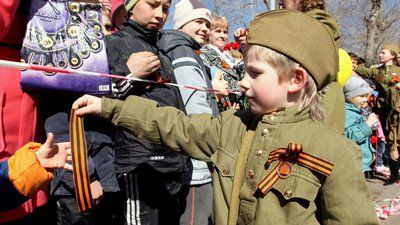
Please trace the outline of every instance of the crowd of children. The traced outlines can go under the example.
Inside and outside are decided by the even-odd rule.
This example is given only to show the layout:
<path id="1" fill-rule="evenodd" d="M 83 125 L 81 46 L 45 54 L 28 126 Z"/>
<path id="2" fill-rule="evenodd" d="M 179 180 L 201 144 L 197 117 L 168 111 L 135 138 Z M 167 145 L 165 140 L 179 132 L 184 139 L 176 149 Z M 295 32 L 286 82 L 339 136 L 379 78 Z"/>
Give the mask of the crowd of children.
<path id="1" fill-rule="evenodd" d="M 235 43 L 228 43 L 229 22 L 225 17 L 214 15 L 200 0 L 177 0 L 172 17 L 172 29 L 163 29 L 170 12 L 171 0 L 88 0 L 80 2 L 103 4 L 102 26 L 110 74 L 118 75 L 129 79 L 112 78 L 112 95 L 100 97 L 57 91 L 26 92 L 19 87 L 20 70 L 0 68 L 0 117 L 0 223 L 11 225 L 28 224 L 116 224 L 182 225 L 287 224 L 378 224 L 367 182 L 378 173 L 386 176 L 385 186 L 400 181 L 398 143 L 400 136 L 400 87 L 399 46 L 392 44 L 383 45 L 379 56 L 380 64 L 368 68 L 357 54 L 349 53 L 354 67 L 351 75 L 342 88 L 338 82 L 340 35 L 339 28 L 333 16 L 326 10 L 324 0 L 281 0 L 281 9 L 257 15 L 247 29 L 237 29 L 234 34 Z M 95 203 L 95 208 L 85 212 L 79 211 L 71 168 L 69 118 L 71 106 L 79 116 L 84 116 L 91 192 Z M 18 62 L 30 1 L 6 0 L 0 7 L 0 50 L 0 58 Z M 47 139 L 43 145 L 28 142 L 44 142 L 47 133 Z M 164 84 L 171 82 L 179 86 Z"/>

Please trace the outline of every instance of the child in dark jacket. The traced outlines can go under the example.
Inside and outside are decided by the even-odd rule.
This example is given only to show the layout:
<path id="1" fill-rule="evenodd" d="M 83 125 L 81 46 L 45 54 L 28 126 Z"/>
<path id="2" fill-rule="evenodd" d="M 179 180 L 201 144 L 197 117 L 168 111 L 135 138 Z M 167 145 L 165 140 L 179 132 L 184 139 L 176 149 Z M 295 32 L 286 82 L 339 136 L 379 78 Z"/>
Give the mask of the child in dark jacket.
<path id="1" fill-rule="evenodd" d="M 184 191 L 181 187 L 183 173 L 188 167 L 188 158 L 179 153 L 168 151 L 163 146 L 153 144 L 132 134 L 127 130 L 117 128 L 115 139 L 116 170 L 120 186 L 122 190 L 121 207 L 127 224 L 137 223 L 156 224 L 179 224 L 180 214 L 184 207 Z M 171 61 L 158 49 L 157 42 L 161 37 L 160 30 L 166 21 L 170 5 L 170 0 L 126 0 L 124 4 L 130 20 L 122 24 L 118 32 L 107 38 L 107 51 L 111 73 L 131 77 L 133 73 L 138 78 L 144 78 L 154 81 L 164 81 L 169 80 L 175 82 Z M 131 95 L 141 96 L 155 101 L 164 106 L 171 106 L 184 110 L 179 90 L 169 86 L 136 82 L 125 80 L 113 80 L 113 92 L 117 98 L 124 99 Z"/>
<path id="2" fill-rule="evenodd" d="M 211 13 L 204 4 L 197 0 L 181 0 L 175 5 L 173 29 L 163 31 L 159 44 L 160 48 L 168 55 L 172 62 L 177 83 L 181 85 L 204 87 L 217 89 L 216 84 L 220 86 L 227 86 L 227 81 L 216 79 L 212 82 L 209 73 L 209 68 L 204 65 L 199 55 L 201 46 L 205 45 L 208 38 Z M 213 198 L 211 170 L 212 166 L 203 161 L 191 159 L 192 171 L 188 171 L 185 175 L 183 181 L 186 188 L 190 188 L 189 192 L 186 198 L 186 208 L 180 220 L 180 225 L 195 224 L 208 225 L 211 220 L 212 204 Z M 217 116 L 218 112 L 218 108 L 214 92 L 207 92 L 194 90 L 181 87 L 179 88 L 187 115 L 205 113 Z"/>

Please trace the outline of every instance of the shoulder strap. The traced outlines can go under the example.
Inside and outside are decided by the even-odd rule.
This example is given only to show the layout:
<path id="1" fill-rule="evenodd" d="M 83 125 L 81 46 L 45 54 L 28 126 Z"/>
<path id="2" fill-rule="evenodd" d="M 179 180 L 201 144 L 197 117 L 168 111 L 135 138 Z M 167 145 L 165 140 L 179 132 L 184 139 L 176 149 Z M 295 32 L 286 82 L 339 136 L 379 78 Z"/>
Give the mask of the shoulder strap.
<path id="1" fill-rule="evenodd" d="M 255 118 L 252 122 L 249 128 L 246 132 L 242 141 L 242 144 L 237 161 L 233 181 L 231 197 L 229 213 L 228 218 L 228 225 L 236 225 L 237 223 L 239 208 L 239 195 L 243 184 L 245 167 L 247 162 L 248 156 L 250 149 L 255 133 L 256 126 L 258 121 L 259 120 Z"/>

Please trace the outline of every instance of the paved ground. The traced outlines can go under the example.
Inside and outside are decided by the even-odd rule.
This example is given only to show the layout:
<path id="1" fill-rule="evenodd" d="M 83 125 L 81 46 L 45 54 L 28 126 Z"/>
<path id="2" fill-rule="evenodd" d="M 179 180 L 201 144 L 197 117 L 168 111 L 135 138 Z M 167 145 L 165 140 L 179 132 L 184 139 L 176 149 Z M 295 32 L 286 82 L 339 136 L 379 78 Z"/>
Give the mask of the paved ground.
<path id="1" fill-rule="evenodd" d="M 399 184 L 395 184 L 387 186 L 383 186 L 384 178 L 382 177 L 376 176 L 375 178 L 367 181 L 367 183 L 370 189 L 371 193 L 373 197 L 376 201 L 378 205 L 383 206 L 387 206 L 389 205 L 389 201 L 385 201 L 386 198 L 387 199 L 391 199 L 395 197 L 400 196 L 400 188 Z M 385 220 L 381 220 L 381 224 L 386 225 L 399 225 L 400 223 L 400 213 L 397 214 L 388 216 L 389 217 Z M 380 201 L 380 200 L 384 200 L 384 201 Z"/>

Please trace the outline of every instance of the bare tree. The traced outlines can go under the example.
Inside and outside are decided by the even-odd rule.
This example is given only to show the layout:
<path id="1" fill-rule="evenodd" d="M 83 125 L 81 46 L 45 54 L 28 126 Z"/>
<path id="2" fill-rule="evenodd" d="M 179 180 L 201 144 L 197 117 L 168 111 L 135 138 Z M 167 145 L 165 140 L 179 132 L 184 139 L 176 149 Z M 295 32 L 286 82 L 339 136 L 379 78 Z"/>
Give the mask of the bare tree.
<path id="1" fill-rule="evenodd" d="M 343 46 L 346 50 L 354 52 L 362 57 L 366 59 L 367 64 L 378 63 L 378 53 L 383 43 L 392 43 L 399 44 L 400 36 L 400 0 L 345 0 L 328 0 L 329 10 L 333 13 L 341 28 L 342 36 L 342 42 Z"/>
<path id="2" fill-rule="evenodd" d="M 199 0 L 207 5 L 211 12 L 215 15 L 225 16 L 228 20 L 230 24 L 230 29 L 229 33 L 233 33 L 233 31 L 240 27 L 244 28 L 248 26 L 249 22 L 258 14 L 262 12 L 270 10 L 269 5 L 267 5 L 263 2 L 267 0 Z M 172 20 L 173 14 L 172 12 L 168 19 L 166 26 L 168 28 L 172 27 Z M 172 1 L 171 12 L 174 10 L 175 4 L 179 1 Z"/>

